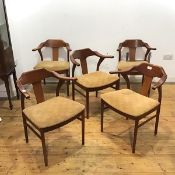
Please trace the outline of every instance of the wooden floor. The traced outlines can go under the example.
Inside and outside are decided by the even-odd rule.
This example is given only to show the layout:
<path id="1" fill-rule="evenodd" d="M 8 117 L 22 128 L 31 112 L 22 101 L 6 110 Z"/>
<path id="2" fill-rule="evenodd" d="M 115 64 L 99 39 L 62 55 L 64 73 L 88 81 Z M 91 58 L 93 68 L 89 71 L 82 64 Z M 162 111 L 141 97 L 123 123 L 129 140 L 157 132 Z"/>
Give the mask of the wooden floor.
<path id="1" fill-rule="evenodd" d="M 41 174 L 46 175 L 50 175 L 54 174 L 61 175 L 126 175 L 175 175 L 175 89 L 175 85 L 171 84 L 166 84 L 163 88 L 163 100 L 162 104 L 158 135 L 156 137 L 153 135 L 154 125 L 154 121 L 151 122 L 139 129 L 137 144 L 136 149 L 136 154 L 131 154 L 131 138 L 133 130 L 133 122 L 130 120 L 126 120 L 117 114 L 109 110 L 105 111 L 104 122 L 104 133 L 100 133 L 100 99 L 95 97 L 95 93 L 91 93 L 90 104 L 90 119 L 86 119 L 85 146 L 81 146 L 81 126 L 78 120 L 62 128 L 46 134 L 48 147 L 48 151 L 49 167 L 44 166 L 41 144 L 40 140 L 32 133 L 29 134 L 29 143 L 26 145 L 24 138 L 20 106 L 20 101 L 14 99 L 13 102 L 14 108 L 12 111 L 8 109 L 8 102 L 3 100 L 0 101 L 0 117 L 2 117 L 2 121 L 0 124 L 0 175 L 9 175 L 13 174 L 20 175 L 28 175 L 32 174 L 37 175 Z M 47 98 L 54 96 L 54 91 L 55 85 L 45 85 Z M 85 100 L 76 94 L 76 100 L 82 103 Z M 154 98 L 158 95 L 155 91 L 150 95 Z M 35 102 L 33 100 L 29 100 L 28 105 Z M 61 93 L 65 96 L 64 92 Z"/>

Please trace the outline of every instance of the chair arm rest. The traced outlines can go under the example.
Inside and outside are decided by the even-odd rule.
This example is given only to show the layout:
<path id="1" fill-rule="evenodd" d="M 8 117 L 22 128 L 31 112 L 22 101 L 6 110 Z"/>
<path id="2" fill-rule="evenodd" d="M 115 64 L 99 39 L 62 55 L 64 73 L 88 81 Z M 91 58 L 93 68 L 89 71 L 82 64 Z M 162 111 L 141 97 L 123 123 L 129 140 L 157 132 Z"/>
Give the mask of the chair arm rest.
<path id="1" fill-rule="evenodd" d="M 162 86 L 163 84 L 166 80 L 167 79 L 167 75 L 164 75 L 159 81 L 152 86 L 153 91 L 154 90 Z"/>
<path id="2" fill-rule="evenodd" d="M 73 50 L 71 49 L 69 44 L 67 43 L 66 42 L 66 48 L 68 52 L 69 50 L 69 52 Z"/>
<path id="3" fill-rule="evenodd" d="M 30 99 L 30 95 L 29 94 L 21 83 L 21 82 L 17 80 L 17 86 L 20 92 L 26 99 Z"/>
<path id="4" fill-rule="evenodd" d="M 58 73 L 54 71 L 50 71 L 53 73 L 54 77 L 60 80 L 67 81 L 76 81 L 77 79 L 78 78 L 72 77 L 68 77 L 62 76 Z"/>
<path id="5" fill-rule="evenodd" d="M 120 43 L 117 49 L 117 51 L 121 51 L 122 47 L 122 43 Z"/>
<path id="6" fill-rule="evenodd" d="M 31 50 L 33 51 L 37 51 L 41 50 L 44 46 L 44 43 L 41 43 L 39 46 Z"/>
<path id="7" fill-rule="evenodd" d="M 71 61 L 74 65 L 79 66 L 81 65 L 74 59 L 72 55 L 71 54 L 70 59 Z"/>
<path id="8" fill-rule="evenodd" d="M 95 55 L 101 58 L 114 58 L 114 56 L 110 55 L 104 55 L 96 51 L 94 51 Z"/>
<path id="9" fill-rule="evenodd" d="M 145 47 L 150 50 L 156 50 L 156 48 L 153 48 L 148 45 L 148 43 L 145 43 Z"/>

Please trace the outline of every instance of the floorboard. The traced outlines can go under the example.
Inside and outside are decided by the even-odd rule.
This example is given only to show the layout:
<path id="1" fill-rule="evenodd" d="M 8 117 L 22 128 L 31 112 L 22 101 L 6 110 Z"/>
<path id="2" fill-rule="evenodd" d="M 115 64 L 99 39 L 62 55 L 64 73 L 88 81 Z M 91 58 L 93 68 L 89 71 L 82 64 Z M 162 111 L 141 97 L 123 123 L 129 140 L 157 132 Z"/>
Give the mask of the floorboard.
<path id="1" fill-rule="evenodd" d="M 165 84 L 163 87 L 163 96 L 158 135 L 154 137 L 154 120 L 148 123 L 139 129 L 137 144 L 136 149 L 136 154 L 131 154 L 131 138 L 133 131 L 133 123 L 131 120 L 127 120 L 121 116 L 110 110 L 106 110 L 104 117 L 104 133 L 100 133 L 100 99 L 95 97 L 95 93 L 92 93 L 90 99 L 90 119 L 86 119 L 85 146 L 81 146 L 81 123 L 77 120 L 61 128 L 46 134 L 46 138 L 48 149 L 48 154 L 49 166 L 45 168 L 43 161 L 42 149 L 40 140 L 31 132 L 29 132 L 29 143 L 25 144 L 20 106 L 20 100 L 13 99 L 14 110 L 9 110 L 7 100 L 0 100 L 0 117 L 2 118 L 2 122 L 0 122 L 0 175 L 40 175 L 52 175 L 56 174 L 65 175 L 118 175 L 175 175 L 175 102 L 174 84 Z M 44 87 L 46 94 L 46 99 L 54 97 L 55 93 L 54 94 L 55 85 L 46 84 Z M 76 93 L 76 100 L 84 104 L 84 99 Z M 151 98 L 157 98 L 157 91 L 151 91 Z M 28 107 L 36 101 L 32 99 L 26 102 Z M 65 90 L 61 89 L 61 95 L 66 97 Z M 99 93 L 103 93 L 112 90 L 108 89 Z"/>

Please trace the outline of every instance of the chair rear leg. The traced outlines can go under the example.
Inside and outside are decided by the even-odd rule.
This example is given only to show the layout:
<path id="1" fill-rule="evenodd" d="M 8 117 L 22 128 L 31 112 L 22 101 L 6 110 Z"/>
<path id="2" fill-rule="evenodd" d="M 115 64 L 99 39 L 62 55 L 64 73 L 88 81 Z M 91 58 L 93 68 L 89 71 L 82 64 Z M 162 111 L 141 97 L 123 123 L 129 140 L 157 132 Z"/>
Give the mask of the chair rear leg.
<path id="1" fill-rule="evenodd" d="M 23 115 L 23 121 L 24 131 L 26 143 L 28 143 L 28 136 L 27 123 L 26 119 Z"/>
<path id="2" fill-rule="evenodd" d="M 115 89 L 118 90 L 120 89 L 120 78 L 116 83 Z"/>
<path id="3" fill-rule="evenodd" d="M 104 110 L 104 104 L 102 99 L 101 102 L 101 132 L 103 132 L 103 124 Z"/>
<path id="4" fill-rule="evenodd" d="M 73 81 L 72 84 L 72 100 L 75 100 L 75 85 Z"/>
<path id="5" fill-rule="evenodd" d="M 96 91 L 96 97 L 98 97 L 98 91 Z"/>
<path id="6" fill-rule="evenodd" d="M 132 153 L 135 153 L 136 142 L 137 138 L 138 126 L 138 121 L 136 120 L 135 122 L 134 135 L 132 149 Z"/>
<path id="7" fill-rule="evenodd" d="M 159 107 L 156 113 L 156 117 L 155 128 L 154 135 L 157 135 L 158 129 L 159 120 L 160 112 L 160 107 Z"/>
<path id="8" fill-rule="evenodd" d="M 66 84 L 67 86 L 67 96 L 69 96 L 69 86 L 70 82 L 68 80 Z M 66 74 L 67 77 L 69 77 L 69 71 L 67 71 Z"/>
<path id="9" fill-rule="evenodd" d="M 46 146 L 45 139 L 44 132 L 41 132 L 41 139 L 43 151 L 44 160 L 45 166 L 48 166 L 48 159 Z"/>
<path id="10" fill-rule="evenodd" d="M 46 79 L 43 79 L 44 85 L 46 84 Z"/>
<path id="11" fill-rule="evenodd" d="M 120 90 L 120 79 L 121 75 L 119 73 L 118 75 L 119 79 L 116 84 L 116 90 Z"/>
<path id="12" fill-rule="evenodd" d="M 83 111 L 82 118 L 82 145 L 86 144 L 85 143 L 85 111 Z"/>
<path id="13" fill-rule="evenodd" d="M 88 120 L 89 118 L 89 93 L 90 92 L 86 91 L 86 116 Z"/>

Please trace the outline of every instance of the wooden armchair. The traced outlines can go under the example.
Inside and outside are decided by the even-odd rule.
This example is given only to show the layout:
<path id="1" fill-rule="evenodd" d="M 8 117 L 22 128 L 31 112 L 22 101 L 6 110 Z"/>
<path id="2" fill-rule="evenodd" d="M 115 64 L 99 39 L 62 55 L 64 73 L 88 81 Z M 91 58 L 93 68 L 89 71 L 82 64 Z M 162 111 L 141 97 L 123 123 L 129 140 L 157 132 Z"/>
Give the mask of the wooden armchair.
<path id="1" fill-rule="evenodd" d="M 64 81 L 75 81 L 75 78 L 62 77 L 58 73 L 54 72 L 50 72 L 44 69 L 35 70 L 23 73 L 16 83 L 21 93 L 21 104 L 23 121 L 26 143 L 28 143 L 28 128 L 35 133 L 38 138 L 41 139 L 43 151 L 45 166 L 49 165 L 48 164 L 47 151 L 45 141 L 45 133 L 53 130 L 63 126 L 67 124 L 76 119 L 81 120 L 82 124 L 82 143 L 84 146 L 84 136 L 85 120 L 84 115 L 85 109 L 84 105 L 66 98 L 60 97 L 55 97 L 45 101 L 41 83 L 42 80 L 49 77 L 54 77 L 59 79 L 60 85 L 57 89 L 58 90 L 60 89 L 61 85 Z M 32 84 L 37 103 L 38 104 L 30 106 L 25 109 L 25 99 L 29 99 L 30 96 L 23 86 L 27 84 Z"/>
<path id="2" fill-rule="evenodd" d="M 105 55 L 103 55 L 99 53 L 96 51 L 92 51 L 91 49 L 87 48 L 85 49 L 83 49 L 74 51 L 70 58 L 73 64 L 72 72 L 72 76 L 74 76 L 74 73 L 76 66 L 80 66 L 81 65 L 83 75 L 77 77 L 77 80 L 72 82 L 72 97 L 74 101 L 75 99 L 75 91 L 79 92 L 82 95 L 86 98 L 86 115 L 88 119 L 89 117 L 89 93 L 95 91 L 96 91 L 96 97 L 98 91 L 104 89 L 108 87 L 112 87 L 114 85 L 118 85 L 117 83 L 119 78 L 118 77 L 105 72 L 99 71 L 100 64 L 102 63 L 104 59 L 109 58 L 113 58 L 113 56 Z M 86 59 L 91 56 L 94 56 L 99 58 L 99 60 L 97 64 L 97 67 L 95 72 L 88 73 L 88 68 Z M 85 96 L 79 89 L 76 89 L 75 85 L 84 90 L 86 92 Z M 80 64 L 75 60 L 78 59 L 80 60 Z"/>
<path id="3" fill-rule="evenodd" d="M 135 66 L 142 63 L 150 63 L 151 54 L 151 50 L 156 50 L 156 48 L 153 48 L 151 47 L 146 43 L 139 39 L 132 39 L 128 40 L 123 41 L 125 42 L 120 43 L 117 50 L 119 54 L 118 66 L 117 67 L 119 71 Z M 143 57 L 139 58 L 137 56 L 137 49 L 139 48 L 143 48 L 145 52 Z M 126 47 L 128 49 L 128 53 L 127 51 L 126 54 L 125 58 L 122 59 L 122 55 L 123 51 Z M 141 74 L 134 70 L 131 73 L 130 71 L 130 75 L 139 75 Z"/>
<path id="4" fill-rule="evenodd" d="M 40 43 L 38 47 L 33 49 L 32 51 L 38 51 L 40 56 L 41 60 L 34 68 L 35 69 L 39 69 L 44 68 L 51 71 L 55 71 L 59 73 L 65 73 L 68 78 L 70 73 L 70 70 L 69 57 L 71 49 L 70 48 L 69 43 L 67 43 L 64 41 L 63 40 L 49 39 L 44 42 Z M 45 48 L 51 48 L 52 50 L 52 56 L 53 57 L 45 59 L 47 60 L 44 60 L 44 56 L 42 50 Z M 66 48 L 67 56 L 66 60 L 60 60 L 59 53 L 59 49 L 62 48 Z M 67 94 L 69 97 L 69 81 L 67 81 Z M 45 83 L 45 78 L 44 80 L 44 85 Z"/>
<path id="5" fill-rule="evenodd" d="M 163 68 L 158 66 L 147 63 L 143 63 L 127 70 L 125 70 L 118 72 L 111 72 L 112 74 L 119 73 L 122 75 L 127 82 L 128 88 L 129 88 L 129 83 L 128 74 L 133 71 L 137 71 L 142 74 L 144 75 L 144 77 L 142 85 L 140 92 L 140 94 L 133 91 L 129 89 L 125 89 L 120 90 L 103 94 L 101 96 L 101 132 L 103 132 L 103 113 L 105 108 L 109 108 L 122 115 L 130 119 L 134 120 L 135 124 L 134 131 L 134 135 L 132 147 L 132 152 L 135 153 L 135 149 L 137 136 L 138 127 L 139 128 L 146 123 L 155 118 L 156 118 L 154 135 L 155 134 L 156 136 L 158 129 L 159 117 L 161 104 L 162 94 L 162 86 L 163 84 L 166 80 L 167 76 Z M 148 96 L 152 81 L 154 77 L 158 77 L 159 81 L 152 86 L 153 90 L 157 89 L 158 91 L 158 100 L 157 100 L 147 97 Z M 146 117 L 148 117 L 149 114 L 149 118 L 146 118 L 146 120 L 141 122 L 139 121 Z"/>

